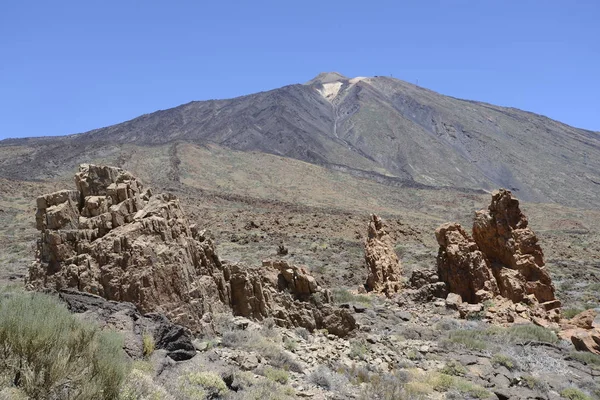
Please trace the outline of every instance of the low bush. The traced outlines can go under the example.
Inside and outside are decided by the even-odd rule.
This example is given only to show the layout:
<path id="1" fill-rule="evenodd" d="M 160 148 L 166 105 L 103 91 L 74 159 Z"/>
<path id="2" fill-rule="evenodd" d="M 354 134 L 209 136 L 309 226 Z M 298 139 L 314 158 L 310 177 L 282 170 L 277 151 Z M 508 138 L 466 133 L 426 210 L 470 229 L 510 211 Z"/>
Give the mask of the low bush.
<path id="1" fill-rule="evenodd" d="M 592 400 L 592 398 L 584 393 L 578 389 L 574 388 L 567 388 L 560 392 L 561 397 L 562 397 L 569 400 Z"/>
<path id="2" fill-rule="evenodd" d="M 516 362 L 512 357 L 502 354 L 495 354 L 490 360 L 493 366 L 497 367 L 498 366 L 503 366 L 512 371 L 513 370 L 517 368 Z"/>
<path id="3" fill-rule="evenodd" d="M 143 352 L 143 356 L 147 358 L 151 356 L 155 349 L 155 343 L 154 339 L 152 335 L 146 332 L 142 335 Z"/>
<path id="4" fill-rule="evenodd" d="M 333 296 L 334 302 L 338 304 L 345 303 L 359 303 L 367 306 L 371 305 L 373 301 L 370 296 L 366 295 L 355 294 L 346 289 L 338 289 L 333 289 Z"/>
<path id="5" fill-rule="evenodd" d="M 282 384 L 286 384 L 289 379 L 289 373 L 282 369 L 269 367 L 265 367 L 261 372 L 261 374 L 270 380 Z"/>
<path id="6" fill-rule="evenodd" d="M 263 336 L 263 331 L 258 331 L 236 330 L 223 333 L 222 345 L 231 348 L 241 348 L 250 351 L 255 351 L 261 354 L 272 366 L 296 372 L 302 372 L 302 367 L 293 359 L 292 355 L 280 348 L 273 338 Z"/>
<path id="7" fill-rule="evenodd" d="M 72 315 L 63 304 L 53 297 L 37 293 L 15 293 L 3 295 L 0 299 L 0 376 L 29 397 L 34 398 L 68 398 L 72 400 L 83 399 L 87 400 L 116 398 L 129 369 L 122 346 L 122 339 L 115 333 L 101 330 L 95 325 L 81 320 Z"/>
<path id="8" fill-rule="evenodd" d="M 192 372 L 180 376 L 178 382 L 177 398 L 181 399 L 198 400 L 213 399 L 222 398 L 228 391 L 227 385 L 220 376 L 212 372 Z"/>
<path id="9" fill-rule="evenodd" d="M 574 352 L 569 353 L 569 358 L 576 360 L 595 369 L 600 369 L 600 356 L 590 352 L 576 351 L 572 351 Z"/>
<path id="10" fill-rule="evenodd" d="M 457 361 L 451 360 L 442 368 L 440 372 L 447 375 L 456 376 L 464 376 L 467 372 L 466 368 L 461 364 Z"/>
<path id="11" fill-rule="evenodd" d="M 345 388 L 349 382 L 345 376 L 331 370 L 328 367 L 321 365 L 309 375 L 309 380 L 310 382 L 327 390 L 337 392 L 341 394 L 345 393 Z"/>

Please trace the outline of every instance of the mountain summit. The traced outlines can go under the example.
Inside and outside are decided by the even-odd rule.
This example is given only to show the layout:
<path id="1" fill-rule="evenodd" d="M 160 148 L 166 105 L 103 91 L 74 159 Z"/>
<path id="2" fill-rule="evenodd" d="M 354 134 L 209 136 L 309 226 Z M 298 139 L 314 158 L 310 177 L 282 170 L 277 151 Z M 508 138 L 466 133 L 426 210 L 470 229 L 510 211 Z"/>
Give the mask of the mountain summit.
<path id="1" fill-rule="evenodd" d="M 100 159 L 107 146 L 134 144 L 138 146 L 154 146 L 175 143 L 213 144 L 234 150 L 263 152 L 319 165 L 397 186 L 436 187 L 483 190 L 506 187 L 526 201 L 558 202 L 563 204 L 587 207 L 600 204 L 600 137 L 598 133 L 575 128 L 536 114 L 479 102 L 456 99 L 389 77 L 348 78 L 336 72 L 323 72 L 308 82 L 227 100 L 198 101 L 144 115 L 126 122 L 77 135 L 55 138 L 12 140 L 0 142 L 0 176 L 18 178 L 31 168 L 51 170 L 57 165 L 73 166 L 90 160 L 81 159 L 89 152 Z M 77 161 L 65 148 L 80 148 Z M 19 146 L 18 153 L 7 151 L 10 146 Z"/>

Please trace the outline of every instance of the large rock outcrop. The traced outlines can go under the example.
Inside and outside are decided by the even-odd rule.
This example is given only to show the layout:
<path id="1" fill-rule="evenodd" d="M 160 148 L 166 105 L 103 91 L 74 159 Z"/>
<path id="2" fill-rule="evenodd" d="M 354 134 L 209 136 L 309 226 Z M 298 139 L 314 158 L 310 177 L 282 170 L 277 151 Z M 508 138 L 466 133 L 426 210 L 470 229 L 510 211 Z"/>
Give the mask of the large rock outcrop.
<path id="1" fill-rule="evenodd" d="M 446 283 L 450 292 L 460 295 L 463 301 L 470 303 L 478 303 L 492 298 L 498 294 L 498 289 L 488 261 L 471 237 L 464 230 L 459 223 L 446 223 L 436 230 L 435 235 L 440 246 L 437 260 L 438 266 L 438 272 L 440 279 Z"/>
<path id="2" fill-rule="evenodd" d="M 400 291 L 402 284 L 401 274 L 402 272 L 401 265 L 395 251 L 393 242 L 389 234 L 384 228 L 382 219 L 376 215 L 371 215 L 371 220 L 368 227 L 368 235 L 366 239 L 364 247 L 365 255 L 365 260 L 368 270 L 368 276 L 366 284 L 366 290 L 384 293 L 389 296 Z"/>
<path id="3" fill-rule="evenodd" d="M 491 263 L 501 294 L 515 302 L 522 302 L 527 295 L 533 294 L 540 303 L 556 302 L 554 287 L 548 273 L 544 266 L 543 252 L 534 233 L 528 226 L 528 218 L 520 211 L 519 202 L 510 191 L 503 189 L 493 193 L 491 203 L 488 210 L 477 211 L 473 226 L 473 237 L 479 248 L 486 256 Z"/>
<path id="4" fill-rule="evenodd" d="M 528 223 L 526 216 L 520 210 L 518 201 L 509 190 L 502 189 L 493 193 L 491 204 L 487 210 L 478 211 L 475 216 L 472 239 L 457 223 L 446 223 L 436 230 L 436 237 L 440 246 L 437 261 L 439 278 L 446 283 L 450 292 L 459 294 L 463 301 L 474 304 L 496 297 L 496 306 L 489 309 L 487 316 L 492 320 L 512 322 L 519 319 L 532 320 L 542 324 L 545 319 L 558 323 L 560 302 L 555 298 L 553 285 L 549 275 L 544 266 L 543 253 L 532 230 L 527 227 Z M 515 307 L 519 303 L 526 303 L 528 307 Z"/>
<path id="5" fill-rule="evenodd" d="M 77 190 L 56 192 L 37 198 L 36 226 L 41 232 L 36 260 L 30 269 L 27 285 L 30 289 L 50 288 L 59 290 L 69 288 L 97 295 L 109 300 L 134 303 L 142 313 L 157 312 L 165 315 L 172 321 L 198 332 L 210 329 L 210 313 L 232 310 L 237 314 L 257 318 L 275 317 L 281 325 L 300 325 L 309 328 L 327 328 L 328 318 L 337 321 L 340 311 L 333 308 L 314 311 L 315 305 L 306 301 L 314 294 L 321 291 L 313 278 L 300 268 L 279 263 L 254 269 L 240 265 L 223 265 L 216 254 L 214 246 L 194 224 L 189 224 L 176 197 L 170 194 L 152 194 L 133 176 L 120 168 L 83 164 L 75 177 Z M 337 326 L 331 328 L 345 335 L 355 327 L 350 314 L 343 317 L 344 329 Z M 304 318 L 297 317 L 296 309 L 306 310 Z"/>

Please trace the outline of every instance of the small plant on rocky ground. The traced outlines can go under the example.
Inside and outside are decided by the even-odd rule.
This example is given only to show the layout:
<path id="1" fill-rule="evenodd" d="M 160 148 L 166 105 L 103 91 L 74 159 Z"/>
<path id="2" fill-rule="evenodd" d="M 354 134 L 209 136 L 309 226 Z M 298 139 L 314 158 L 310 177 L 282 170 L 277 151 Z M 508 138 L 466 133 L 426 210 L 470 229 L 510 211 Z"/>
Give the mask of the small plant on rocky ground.
<path id="1" fill-rule="evenodd" d="M 449 342 L 459 344 L 471 349 L 478 350 L 483 350 L 488 347 L 488 343 L 493 342 L 500 344 L 511 344 L 531 342 L 557 343 L 560 340 L 554 331 L 532 324 L 526 325 L 516 325 L 506 328 L 494 326 L 480 329 L 457 330 L 449 332 L 448 339 Z"/>
<path id="2" fill-rule="evenodd" d="M 309 339 L 310 335 L 310 333 L 306 328 L 302 327 L 296 327 L 294 331 L 299 337 L 305 340 L 305 341 Z"/>
<path id="3" fill-rule="evenodd" d="M 444 374 L 430 374 L 427 380 L 433 389 L 440 392 L 456 391 L 462 395 L 467 395 L 473 398 L 480 399 L 484 399 L 492 397 L 492 394 L 482 387 L 461 378 Z"/>
<path id="4" fill-rule="evenodd" d="M 200 400 L 220 398 L 224 396 L 228 391 L 226 384 L 220 376 L 212 372 L 192 372 L 180 376 L 178 381 L 177 396 L 178 399 Z"/>
<path id="5" fill-rule="evenodd" d="M 352 293 L 346 289 L 333 289 L 333 296 L 335 303 L 339 304 L 346 303 L 359 303 L 367 306 L 371 305 L 373 300 L 369 296 L 365 295 L 357 295 Z"/>
<path id="6" fill-rule="evenodd" d="M 222 346 L 233 348 L 240 348 L 252 351 L 256 351 L 262 355 L 274 367 L 280 368 L 296 372 L 302 372 L 302 367 L 293 358 L 291 354 L 280 348 L 280 344 L 276 342 L 276 336 L 271 335 L 270 331 L 263 329 L 260 331 L 236 330 L 223 333 L 222 342 Z M 266 332 L 269 336 L 267 337 L 263 336 Z"/>
<path id="7" fill-rule="evenodd" d="M 457 361 L 451 360 L 442 368 L 440 372 L 447 375 L 458 376 L 464 376 L 467 372 L 466 368 L 461 364 Z"/>
<path id="8" fill-rule="evenodd" d="M 521 379 L 525 386 L 529 388 L 530 389 L 539 391 L 544 393 L 549 391 L 547 390 L 549 390 L 548 384 L 530 375 L 522 375 Z"/>
<path id="9" fill-rule="evenodd" d="M 589 366 L 594 369 L 600 369 L 600 356 L 590 352 L 572 351 L 574 352 L 569 353 L 569 358 L 576 360 L 584 364 Z"/>
<path id="10" fill-rule="evenodd" d="M 350 343 L 350 348 L 348 356 L 352 359 L 359 360 L 364 360 L 369 352 L 369 347 L 366 342 L 367 341 L 361 340 L 355 340 Z"/>
<path id="11" fill-rule="evenodd" d="M 516 363 L 514 359 L 506 355 L 502 354 L 495 354 L 490 360 L 493 366 L 497 367 L 498 366 L 503 366 L 512 371 L 513 370 L 517 368 Z"/>
<path id="12" fill-rule="evenodd" d="M 339 392 L 339 394 L 345 393 L 345 389 L 349 382 L 347 378 L 343 375 L 329 369 L 328 367 L 321 365 L 309 375 L 309 381 L 314 384 L 320 387 L 329 391 Z"/>
<path id="13" fill-rule="evenodd" d="M 405 388 L 406 380 L 407 376 L 400 374 L 373 374 L 367 385 L 364 388 L 360 396 L 360 400 L 402 400 L 410 398 L 414 398 L 416 396 L 408 397 Z"/>
<path id="14" fill-rule="evenodd" d="M 353 363 L 351 367 L 343 365 L 338 366 L 336 370 L 337 372 L 346 376 L 352 384 L 357 385 L 370 382 L 373 375 L 368 369 L 362 366 L 358 366 Z"/>
<path id="15" fill-rule="evenodd" d="M 286 384 L 289 379 L 289 373 L 282 369 L 269 367 L 265 367 L 262 371 L 260 371 L 263 376 L 272 381 L 282 384 Z"/>
<path id="16" fill-rule="evenodd" d="M 150 333 L 146 332 L 142 334 L 143 353 L 144 357 L 148 358 L 152 355 L 155 349 L 155 343 L 154 338 Z"/>
<path id="17" fill-rule="evenodd" d="M 173 400 L 174 398 L 161 386 L 154 382 L 151 375 L 144 371 L 134 368 L 129 375 L 123 385 L 118 398 L 120 400 Z"/>
<path id="18" fill-rule="evenodd" d="M 576 388 L 569 388 L 562 390 L 560 393 L 561 397 L 562 397 L 569 400 L 592 400 L 592 398 L 578 389 Z"/>
<path id="19" fill-rule="evenodd" d="M 298 344 L 294 339 L 286 337 L 287 338 L 284 338 L 283 344 L 285 349 L 291 352 L 295 352 L 297 350 L 298 346 Z"/>
<path id="20" fill-rule="evenodd" d="M 584 309 L 580 308 L 566 308 L 561 310 L 562 317 L 566 319 L 570 319 L 582 312 L 585 311 Z"/>
<path id="21" fill-rule="evenodd" d="M 469 349 L 478 350 L 484 350 L 487 348 L 487 344 L 482 340 L 483 338 L 479 330 L 457 330 L 449 333 L 449 337 L 448 342 L 451 343 L 461 345 Z"/>

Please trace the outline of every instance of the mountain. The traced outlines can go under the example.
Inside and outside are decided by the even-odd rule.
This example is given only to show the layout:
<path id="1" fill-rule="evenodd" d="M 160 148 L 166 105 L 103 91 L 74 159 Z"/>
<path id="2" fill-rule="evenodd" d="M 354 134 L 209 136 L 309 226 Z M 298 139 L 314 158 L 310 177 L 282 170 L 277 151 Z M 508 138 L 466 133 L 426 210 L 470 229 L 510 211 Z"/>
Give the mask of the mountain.
<path id="1" fill-rule="evenodd" d="M 536 114 L 479 102 L 456 99 L 390 77 L 364 77 L 348 78 L 336 72 L 320 74 L 309 82 L 226 100 L 195 101 L 173 108 L 144 115 L 126 122 L 76 135 L 47 138 L 15 139 L 0 141 L 0 176 L 15 179 L 32 178 L 43 179 L 60 174 L 64 167 L 70 174 L 76 163 L 88 160 L 98 162 L 120 150 L 124 145 L 161 148 L 168 146 L 177 170 L 176 150 L 187 145 L 212 145 L 244 152 L 261 152 L 298 160 L 397 186 L 491 190 L 498 187 L 509 188 L 525 201 L 553 202 L 580 207 L 600 207 L 600 134 L 575 128 Z"/>

